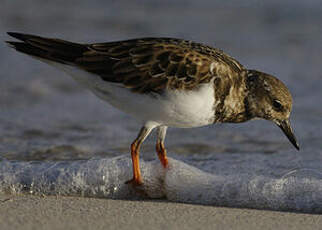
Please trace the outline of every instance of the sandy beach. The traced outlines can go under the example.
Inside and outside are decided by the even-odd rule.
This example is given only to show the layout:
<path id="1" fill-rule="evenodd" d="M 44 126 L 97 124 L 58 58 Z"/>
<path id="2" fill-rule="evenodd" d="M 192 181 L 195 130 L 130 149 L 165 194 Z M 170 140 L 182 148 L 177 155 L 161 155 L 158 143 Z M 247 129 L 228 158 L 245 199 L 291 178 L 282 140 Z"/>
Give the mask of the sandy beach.
<path id="1" fill-rule="evenodd" d="M 322 221 L 322 216 L 317 215 L 266 211 L 246 209 L 237 209 L 218 207 L 165 202 L 161 200 L 143 200 L 137 201 L 121 200 L 99 199 L 75 197 L 49 196 L 44 197 L 28 195 L 2 195 L 0 197 L 0 229 L 15 230 L 43 229 L 47 230 L 56 229 L 133 229 L 204 229 L 274 229 L 320 229 Z"/>

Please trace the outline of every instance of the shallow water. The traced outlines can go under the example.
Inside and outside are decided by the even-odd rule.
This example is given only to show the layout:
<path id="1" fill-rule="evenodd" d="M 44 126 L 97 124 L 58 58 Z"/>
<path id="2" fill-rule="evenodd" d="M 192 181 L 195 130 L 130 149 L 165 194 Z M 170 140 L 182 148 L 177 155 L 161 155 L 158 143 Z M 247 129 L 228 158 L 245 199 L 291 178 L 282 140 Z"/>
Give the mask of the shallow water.
<path id="1" fill-rule="evenodd" d="M 22 1 L 14 1 L 4 0 L 0 9 L 0 40 L 9 40 L 6 31 L 20 31 L 67 39 L 82 42 L 98 42 L 146 36 L 163 36 L 190 39 L 220 48 L 237 59 L 247 67 L 254 68 L 276 75 L 291 89 L 294 101 L 292 117 L 292 123 L 302 151 L 297 152 L 276 126 L 266 121 L 253 121 L 242 124 L 225 124 L 193 129 L 169 129 L 166 141 L 168 152 L 171 157 L 185 162 L 213 175 L 232 177 L 239 174 L 257 177 L 281 178 L 294 170 L 305 174 L 305 178 L 316 178 L 322 170 L 321 162 L 322 154 L 322 108 L 319 103 L 322 95 L 321 67 L 322 51 L 322 4 L 318 1 L 261 1 L 249 1 L 245 4 L 238 1 L 228 1 L 221 3 L 214 1 L 205 1 L 201 4 L 194 1 L 118 1 L 112 2 L 96 0 L 90 3 L 83 1 L 65 1 L 45 2 L 38 0 L 29 5 Z M 17 164 L 14 169 L 32 166 L 36 160 L 43 168 L 47 164 L 74 164 L 79 160 L 98 159 L 107 160 L 122 155 L 129 156 L 129 146 L 140 128 L 140 123 L 127 115 L 115 109 L 76 84 L 71 78 L 49 66 L 17 53 L 0 42 L 0 159 L 5 160 L 0 163 L 1 177 L 10 171 L 11 163 Z M 155 135 L 152 135 L 145 143 L 142 150 L 142 158 L 148 161 L 155 159 L 154 147 Z M 299 189 L 303 192 L 297 196 L 311 196 L 309 191 Z M 316 180 L 316 186 L 320 186 L 320 181 Z"/>
<path id="2" fill-rule="evenodd" d="M 265 174 L 255 168 L 252 172 L 240 170 L 240 168 L 228 168 L 224 173 L 216 167 L 211 173 L 207 173 L 180 161 L 169 158 L 169 167 L 165 170 L 157 160 L 147 162 L 141 160 L 141 167 L 144 184 L 136 188 L 123 182 L 131 178 L 131 159 L 125 155 L 112 158 L 99 158 L 87 160 L 60 161 L 56 162 L 52 161 L 25 162 L 21 161 L 2 161 L 0 167 L 0 188 L 2 192 L 11 193 L 26 193 L 38 195 L 65 195 L 120 199 L 164 198 L 170 201 L 209 205 L 277 210 L 282 211 L 296 211 L 310 213 L 322 213 L 322 171 L 302 168 L 287 172 L 280 170 L 273 175 L 270 166 L 265 163 L 265 157 L 253 163 L 265 170 Z M 249 162 L 241 162 L 241 168 L 248 167 Z M 213 167 L 213 163 L 208 161 L 203 167 Z"/>

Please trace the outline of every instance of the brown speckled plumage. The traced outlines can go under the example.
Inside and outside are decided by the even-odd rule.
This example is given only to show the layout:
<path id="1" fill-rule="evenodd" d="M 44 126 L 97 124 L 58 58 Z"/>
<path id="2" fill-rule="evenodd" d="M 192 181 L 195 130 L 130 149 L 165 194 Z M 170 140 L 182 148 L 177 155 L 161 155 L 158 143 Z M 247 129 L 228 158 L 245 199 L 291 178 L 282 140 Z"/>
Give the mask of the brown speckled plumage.
<path id="1" fill-rule="evenodd" d="M 194 42 L 179 39 L 165 38 L 145 38 L 114 42 L 90 44 L 78 44 L 56 39 L 44 38 L 32 35 L 18 34 L 11 33 L 12 36 L 24 41 L 24 43 L 14 42 L 8 42 L 15 46 L 17 50 L 56 62 L 73 64 L 89 72 L 97 74 L 105 81 L 120 83 L 136 92 L 142 93 L 157 92 L 161 92 L 165 89 L 194 89 L 201 83 L 206 83 L 215 77 L 219 77 L 220 85 L 223 85 L 223 81 L 229 80 L 231 82 L 245 70 L 243 66 L 220 50 Z"/>

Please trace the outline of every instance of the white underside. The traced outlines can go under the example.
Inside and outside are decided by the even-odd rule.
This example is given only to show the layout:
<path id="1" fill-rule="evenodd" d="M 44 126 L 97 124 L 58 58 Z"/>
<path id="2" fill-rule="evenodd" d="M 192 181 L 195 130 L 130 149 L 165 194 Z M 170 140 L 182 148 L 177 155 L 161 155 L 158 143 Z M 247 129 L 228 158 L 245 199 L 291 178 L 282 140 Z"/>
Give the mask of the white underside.
<path id="1" fill-rule="evenodd" d="M 185 128 L 204 126 L 213 123 L 215 117 L 214 116 L 213 108 L 214 104 L 214 91 L 212 82 L 203 85 L 197 90 L 188 91 L 172 90 L 168 90 L 162 95 L 154 94 L 152 95 L 135 93 L 119 84 L 103 81 L 100 77 L 82 70 L 76 67 L 52 62 L 46 62 L 66 72 L 74 78 L 78 82 L 85 87 L 89 89 L 96 95 L 120 110 L 131 115 L 145 123 L 149 123 L 155 126 L 167 126 Z"/>

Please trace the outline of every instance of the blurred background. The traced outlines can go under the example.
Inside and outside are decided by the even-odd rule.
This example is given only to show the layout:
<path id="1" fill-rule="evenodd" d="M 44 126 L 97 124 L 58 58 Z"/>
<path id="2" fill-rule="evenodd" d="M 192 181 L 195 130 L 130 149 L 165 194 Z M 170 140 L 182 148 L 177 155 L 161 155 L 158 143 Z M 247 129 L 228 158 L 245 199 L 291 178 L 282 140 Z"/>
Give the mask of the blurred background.
<path id="1" fill-rule="evenodd" d="M 204 1 L 137 0 L 125 1 L 105 1 L 101 0 L 85 1 L 45 1 L 1 0 L 0 17 L 0 158 L 15 160 L 66 160 L 85 159 L 95 157 L 110 157 L 122 154 L 129 154 L 129 145 L 136 136 L 141 124 L 132 118 L 108 105 L 80 86 L 65 74 L 36 60 L 18 53 L 6 46 L 4 41 L 12 39 L 6 35 L 6 31 L 16 31 L 70 40 L 84 43 L 113 41 L 139 37 L 171 37 L 182 38 L 210 45 L 221 49 L 238 60 L 246 67 L 260 70 L 275 75 L 289 87 L 294 99 L 292 118 L 293 128 L 301 146 L 301 151 L 297 152 L 278 128 L 268 121 L 253 121 L 242 124 L 220 124 L 207 127 L 191 129 L 169 129 L 166 144 L 170 157 L 179 158 L 201 167 L 208 162 L 213 162 L 212 166 L 205 168 L 206 171 L 213 167 L 237 167 L 241 162 L 248 161 L 247 168 L 256 167 L 251 165 L 252 159 L 257 158 L 265 161 L 275 157 L 276 162 L 287 162 L 289 168 L 305 167 L 320 168 L 318 163 L 322 158 L 322 109 L 321 102 L 322 90 L 321 71 L 322 49 L 322 3 L 318 0 L 281 0 L 262 1 L 258 0 L 242 1 L 237 0 L 219 1 L 210 0 Z M 154 148 L 155 135 L 152 135 L 143 146 L 142 153 L 145 159 L 155 159 Z M 226 160 L 227 164 L 220 164 Z"/>

